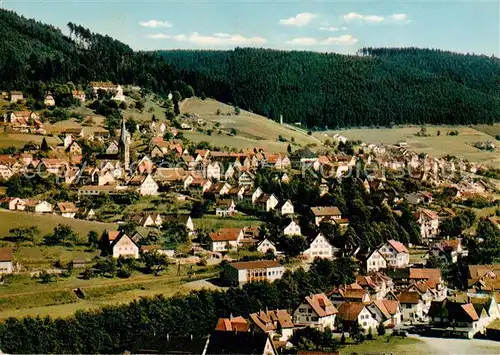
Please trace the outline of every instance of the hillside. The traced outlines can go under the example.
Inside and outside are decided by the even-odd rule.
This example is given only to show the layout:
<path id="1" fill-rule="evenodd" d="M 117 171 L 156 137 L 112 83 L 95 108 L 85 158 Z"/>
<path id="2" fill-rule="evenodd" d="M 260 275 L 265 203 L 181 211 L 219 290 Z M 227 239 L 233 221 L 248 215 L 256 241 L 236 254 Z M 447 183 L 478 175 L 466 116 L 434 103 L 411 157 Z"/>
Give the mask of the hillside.
<path id="1" fill-rule="evenodd" d="M 281 114 L 288 123 L 300 122 L 310 127 L 328 128 L 367 126 L 390 126 L 394 124 L 489 124 L 500 121 L 500 60 L 484 56 L 464 55 L 442 51 L 410 48 L 404 49 L 364 49 L 356 56 L 302 52 L 293 52 L 259 49 L 237 49 L 233 51 L 163 51 L 159 52 L 164 59 L 182 72 L 183 79 L 208 96 L 227 102 L 277 120 Z"/>

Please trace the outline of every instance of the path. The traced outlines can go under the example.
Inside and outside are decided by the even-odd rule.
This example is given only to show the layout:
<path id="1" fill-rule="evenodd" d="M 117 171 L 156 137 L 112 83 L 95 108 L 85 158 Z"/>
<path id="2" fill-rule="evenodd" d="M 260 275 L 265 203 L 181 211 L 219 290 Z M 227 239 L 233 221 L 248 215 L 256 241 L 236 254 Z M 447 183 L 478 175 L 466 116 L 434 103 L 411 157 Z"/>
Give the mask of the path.
<path id="1" fill-rule="evenodd" d="M 490 341 L 492 340 L 472 339 L 461 339 L 441 338 L 423 337 L 416 335 L 409 335 L 413 337 L 425 342 L 429 350 L 429 354 L 452 355 L 494 354 L 500 354 L 500 342 Z"/>

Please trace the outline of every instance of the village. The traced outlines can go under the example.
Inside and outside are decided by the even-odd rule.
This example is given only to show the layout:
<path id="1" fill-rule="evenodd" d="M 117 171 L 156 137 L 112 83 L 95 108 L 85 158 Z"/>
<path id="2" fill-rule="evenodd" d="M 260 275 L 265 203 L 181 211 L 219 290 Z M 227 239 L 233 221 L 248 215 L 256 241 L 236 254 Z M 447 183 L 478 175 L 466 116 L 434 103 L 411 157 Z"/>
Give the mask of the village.
<path id="1" fill-rule="evenodd" d="M 500 213 L 498 181 L 485 177 L 490 167 L 455 157 L 435 157 L 410 151 L 403 141 L 395 145 L 350 141 L 339 133 L 329 136 L 321 147 L 289 147 L 287 152 L 276 152 L 257 147 L 250 149 L 220 149 L 205 142 L 195 143 L 183 138 L 182 131 L 192 130 L 200 119 L 178 116 L 170 120 L 160 117 L 132 128 L 123 117 L 117 130 L 96 129 L 88 134 L 83 128 L 62 130 L 59 134 L 63 145 L 27 144 L 23 149 L 0 155 L 0 176 L 6 193 L 0 200 L 0 207 L 8 213 L 25 213 L 25 222 L 0 241 L 0 290 L 16 282 L 9 275 L 24 274 L 37 275 L 40 282 L 56 282 L 66 271 L 79 272 L 82 278 L 128 277 L 145 265 L 146 273 L 159 274 L 170 265 L 189 265 L 212 269 L 218 287 L 225 289 L 257 282 L 275 282 L 292 270 L 303 268 L 307 273 L 324 265 L 344 265 L 352 277 L 322 292 L 308 295 L 288 310 L 268 308 L 249 314 L 235 314 L 219 319 L 210 338 L 196 338 L 202 353 L 241 353 L 242 347 L 253 347 L 253 353 L 269 354 L 286 353 L 301 347 L 294 340 L 306 329 L 332 333 L 343 344 L 349 338 L 359 343 L 378 335 L 406 336 L 413 334 L 446 338 L 477 338 L 500 339 L 500 267 L 494 244 L 500 242 Z M 77 243 L 77 237 L 69 226 L 61 224 L 41 242 L 29 235 L 31 215 L 44 216 L 58 215 L 64 219 L 116 224 L 117 228 L 88 234 L 88 243 L 95 251 L 85 259 L 72 259 L 65 265 L 36 270 L 20 262 L 17 253 L 22 243 L 67 246 Z M 47 136 L 42 118 L 33 110 L 5 112 L 2 124 L 6 131 Z M 126 98 L 121 85 L 93 82 L 88 85 L 95 94 L 109 91 L 111 101 L 124 102 Z M 3 94 L 13 104 L 26 99 L 20 91 Z M 87 91 L 73 90 L 72 97 L 84 103 Z M 47 107 L 55 106 L 54 98 L 49 93 L 43 101 Z M 178 339 L 165 345 L 171 351 L 181 343 Z M 129 351 L 142 352 L 147 343 Z"/>

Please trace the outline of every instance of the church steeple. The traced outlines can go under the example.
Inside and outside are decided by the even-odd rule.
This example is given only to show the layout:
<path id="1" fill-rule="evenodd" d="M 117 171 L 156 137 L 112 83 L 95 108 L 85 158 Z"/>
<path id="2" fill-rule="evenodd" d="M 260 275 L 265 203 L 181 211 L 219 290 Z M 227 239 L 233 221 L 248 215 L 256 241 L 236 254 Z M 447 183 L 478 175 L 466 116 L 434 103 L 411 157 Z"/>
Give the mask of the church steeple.
<path id="1" fill-rule="evenodd" d="M 122 119 L 122 125 L 120 134 L 119 145 L 119 155 L 120 159 L 122 162 L 126 173 L 128 172 L 130 163 L 130 136 L 128 132 L 127 131 L 125 123 L 125 119 Z"/>

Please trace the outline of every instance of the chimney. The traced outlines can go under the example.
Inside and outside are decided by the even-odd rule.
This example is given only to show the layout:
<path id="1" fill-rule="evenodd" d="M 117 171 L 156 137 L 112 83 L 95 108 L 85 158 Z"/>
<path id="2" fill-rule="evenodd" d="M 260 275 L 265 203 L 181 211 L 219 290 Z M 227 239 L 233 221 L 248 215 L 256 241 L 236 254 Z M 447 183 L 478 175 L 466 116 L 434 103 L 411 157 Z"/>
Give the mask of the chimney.
<path id="1" fill-rule="evenodd" d="M 193 334 L 190 334 L 190 338 L 192 342 L 193 339 Z"/>

